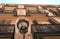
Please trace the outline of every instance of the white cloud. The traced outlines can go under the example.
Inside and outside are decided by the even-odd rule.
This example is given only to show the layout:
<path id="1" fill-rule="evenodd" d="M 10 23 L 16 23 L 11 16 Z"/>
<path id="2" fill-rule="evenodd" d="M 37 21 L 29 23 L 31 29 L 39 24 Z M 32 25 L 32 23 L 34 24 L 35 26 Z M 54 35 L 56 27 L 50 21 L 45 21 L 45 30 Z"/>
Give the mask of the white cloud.
<path id="1" fill-rule="evenodd" d="M 10 3 L 21 4 L 60 4 L 60 0 L 0 0 L 0 3 Z"/>

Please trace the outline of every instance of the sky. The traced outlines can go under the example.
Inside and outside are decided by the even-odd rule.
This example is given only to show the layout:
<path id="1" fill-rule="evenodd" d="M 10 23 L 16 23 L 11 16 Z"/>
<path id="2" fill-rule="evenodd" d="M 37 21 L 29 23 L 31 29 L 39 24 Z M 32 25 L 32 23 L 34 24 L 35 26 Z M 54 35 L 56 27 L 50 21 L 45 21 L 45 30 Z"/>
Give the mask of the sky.
<path id="1" fill-rule="evenodd" d="M 60 0 L 0 0 L 0 5 L 1 3 L 10 4 L 60 4 Z"/>

